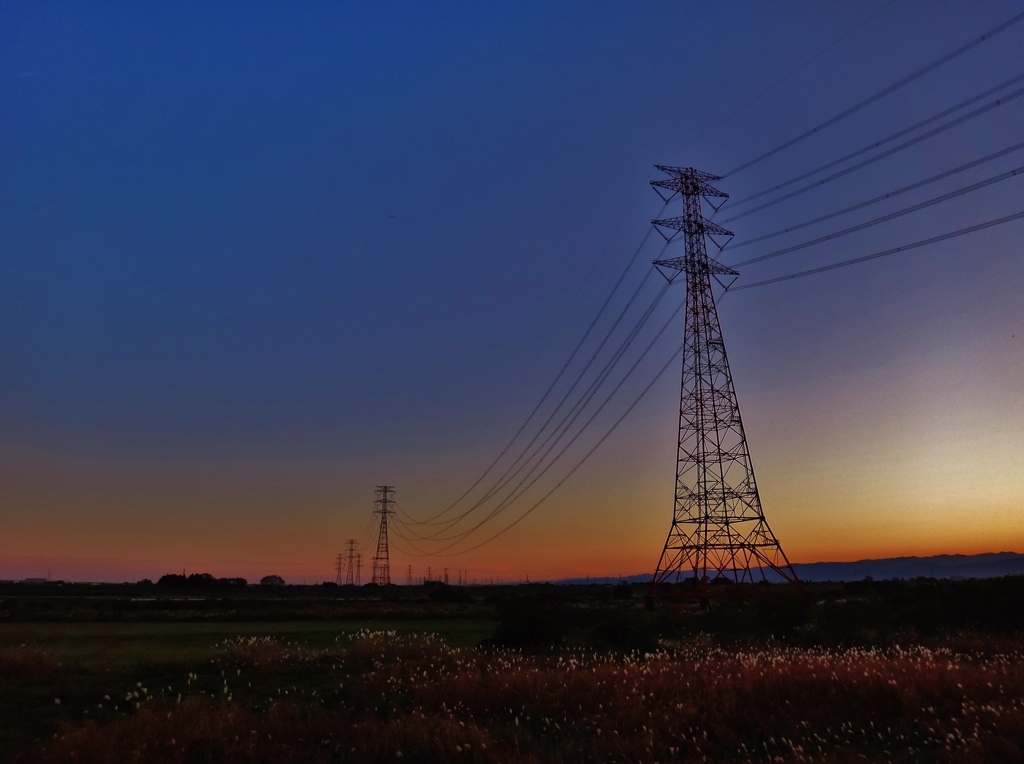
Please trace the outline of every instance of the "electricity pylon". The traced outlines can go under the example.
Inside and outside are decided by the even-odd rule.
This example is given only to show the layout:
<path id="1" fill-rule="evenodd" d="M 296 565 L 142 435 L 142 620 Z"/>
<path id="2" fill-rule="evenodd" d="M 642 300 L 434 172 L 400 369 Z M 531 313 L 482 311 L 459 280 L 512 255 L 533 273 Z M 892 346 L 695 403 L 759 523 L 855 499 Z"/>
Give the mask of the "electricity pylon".
<path id="1" fill-rule="evenodd" d="M 335 583 L 338 585 L 342 585 L 343 581 L 344 555 L 340 553 L 336 557 L 336 578 Z"/>
<path id="2" fill-rule="evenodd" d="M 375 506 L 374 513 L 380 515 L 380 524 L 377 548 L 372 565 L 372 584 L 383 585 L 391 585 L 388 537 L 388 519 L 395 512 L 390 508 L 394 501 L 394 486 L 380 485 L 375 488 Z"/>
<path id="3" fill-rule="evenodd" d="M 745 586 L 765 580 L 768 569 L 799 587 L 799 580 L 765 518 L 760 501 L 712 289 L 712 278 L 725 288 L 722 277 L 734 279 L 739 273 L 706 255 L 706 237 L 732 237 L 732 233 L 702 216 L 704 199 L 716 210 L 729 196 L 708 183 L 721 177 L 693 169 L 657 165 L 669 177 L 650 182 L 666 202 L 678 196 L 682 197 L 683 216 L 651 221 L 669 242 L 681 233 L 685 242 L 684 256 L 653 263 L 671 284 L 682 272 L 686 275 L 686 304 L 673 523 L 651 584 L 651 595 L 666 593 L 668 583 L 684 583 L 684 591 L 705 599 L 717 593 L 740 592 Z M 723 199 L 716 207 L 710 199 Z"/>
<path id="4" fill-rule="evenodd" d="M 357 583 L 354 574 L 353 566 L 354 566 L 356 539 L 347 539 L 347 570 L 345 580 L 345 585 L 353 585 Z"/>
<path id="5" fill-rule="evenodd" d="M 355 577 L 354 582 L 355 586 L 361 586 L 361 575 L 362 553 L 357 552 L 355 558 Z"/>

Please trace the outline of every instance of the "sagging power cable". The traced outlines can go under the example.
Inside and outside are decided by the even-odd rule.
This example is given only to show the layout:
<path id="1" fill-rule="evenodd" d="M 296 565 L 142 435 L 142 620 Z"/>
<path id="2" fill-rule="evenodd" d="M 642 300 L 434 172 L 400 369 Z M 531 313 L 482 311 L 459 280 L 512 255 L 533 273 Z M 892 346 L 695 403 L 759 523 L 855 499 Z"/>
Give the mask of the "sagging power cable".
<path id="1" fill-rule="evenodd" d="M 721 221 L 724 225 L 776 205 L 870 165 L 955 127 L 973 118 L 1012 101 L 1024 95 L 1024 88 L 1020 88 L 981 107 L 889 149 L 809 184 L 800 187 L 793 191 Z"/>
<path id="2" fill-rule="evenodd" d="M 562 457 L 589 428 L 629 379 L 654 347 L 682 309 L 686 302 L 681 302 L 658 332 L 652 339 L 608 395 L 580 428 L 572 438 L 544 468 L 541 472 L 537 474 L 523 487 L 519 486 L 504 502 L 476 525 L 463 532 L 459 539 L 438 550 L 439 554 L 452 548 L 502 512 L 525 493 L 551 469 L 557 464 Z M 596 450 L 596 446 L 587 453 L 584 461 Z M 639 397 L 627 410 L 627 414 L 639 401 Z M 598 442 L 599 446 L 611 432 L 611 430 Z M 625 413 L 613 427 L 612 431 L 625 417 Z M 641 393 L 641 399 L 653 382 Z"/>
<path id="3" fill-rule="evenodd" d="M 960 173 L 1018 151 L 1024 148 L 1024 142 L 1022 142 L 925 179 L 847 207 L 810 220 L 736 243 L 734 238 L 727 247 L 730 251 L 783 235 L 843 215 L 898 196 Z"/>
<path id="4" fill-rule="evenodd" d="M 937 196 L 919 203 L 838 231 L 737 263 L 731 265 L 736 268 L 759 262 L 797 251 L 841 237 L 921 210 L 984 188 L 1024 173 L 1024 165 L 962 188 Z"/>
<path id="5" fill-rule="evenodd" d="M 1013 26 L 1024 19 L 1024 11 L 997 25 L 985 33 L 919 69 L 807 131 L 723 174 L 723 177 L 731 176 L 781 152 L 833 125 L 928 74 L 936 69 Z"/>
<path id="6" fill-rule="evenodd" d="M 531 487 L 536 480 L 531 481 L 523 490 L 523 485 L 544 465 L 546 459 L 568 433 L 607 380 L 644 327 L 669 288 L 667 282 L 633 329 L 583 395 L 548 436 L 504 483 L 482 502 L 495 496 L 526 470 L 525 474 L 482 522 L 486 522 L 505 509 L 508 504 L 516 501 L 523 492 Z M 438 541 L 450 540 L 463 537 L 465 531 L 446 536 L 439 535 L 453 529 L 455 523 L 430 536 L 418 537 Z M 668 321 L 657 334 L 651 345 L 668 328 Z M 543 469 L 537 479 L 549 469 L 550 465 Z M 644 354 L 651 350 L 649 345 Z M 677 307 L 673 317 L 679 312 Z M 581 429 L 577 437 L 584 433 Z"/>
<path id="7" fill-rule="evenodd" d="M 1024 74 L 1019 74 L 998 85 L 932 115 L 927 118 L 834 160 L 802 173 L 761 191 L 736 200 L 731 200 L 731 206 L 741 205 L 766 195 L 770 194 L 832 168 L 929 125 L 960 110 L 985 99 L 996 93 L 1024 80 Z M 975 112 L 972 117 L 985 112 Z M 989 106 L 1000 105 L 998 101 Z"/>
<path id="8" fill-rule="evenodd" d="M 533 436 L 482 497 L 461 513 L 453 518 L 442 520 L 438 519 L 453 509 L 454 503 L 441 512 L 420 522 L 423 525 L 449 526 L 477 509 L 488 500 L 506 479 L 511 471 L 515 469 L 547 428 L 583 379 L 618 327 L 651 277 L 651 273 L 647 272 L 630 297 L 626 304 L 567 390 Z M 518 437 L 518 434 L 503 451 L 503 456 Z M 487 470 L 489 474 L 497 463 L 496 459 Z M 539 403 L 528 419 L 532 419 L 535 412 L 540 408 Z M 482 482 L 482 478 L 474 482 L 474 488 Z M 560 377 L 568 366 L 568 361 L 559 376 Z M 550 387 L 543 400 L 548 398 Z M 608 300 L 602 307 L 602 313 L 607 304 Z"/>
<path id="9" fill-rule="evenodd" d="M 443 533 L 447 532 L 464 519 L 483 506 L 519 475 L 522 471 L 544 447 L 572 414 L 589 401 L 642 329 L 664 295 L 664 287 L 650 303 L 638 321 L 614 351 L 602 370 L 542 444 L 527 456 L 537 439 L 547 428 L 553 418 L 565 403 L 571 390 L 566 394 L 535 436 L 491 488 L 471 506 L 453 517 L 443 521 L 421 522 L 416 525 L 426 525 L 441 526 L 436 532 L 424 535 L 417 534 L 419 539 L 437 539 Z M 628 309 L 628 304 L 604 340 L 574 384 L 573 389 L 580 380 L 623 317 Z M 639 292 L 639 287 L 630 300 L 630 305 Z M 651 276 L 649 272 L 640 286 Z"/>
<path id="10" fill-rule="evenodd" d="M 515 433 L 495 458 L 466 491 L 441 511 L 419 522 L 429 523 L 445 515 L 472 493 L 487 476 L 492 472 L 522 434 L 549 397 L 589 337 L 631 269 L 651 236 L 652 231 L 650 228 L 644 236 L 586 330 L 550 385 Z M 667 206 L 666 202 L 661 211 Z"/>
<path id="11" fill-rule="evenodd" d="M 732 287 L 727 291 L 731 292 L 765 286 L 771 284 L 837 269 L 865 262 L 918 248 L 1007 223 L 1024 217 L 1024 210 L 1013 214 L 908 244 L 863 256 L 842 261 L 823 266 L 786 275 Z"/>

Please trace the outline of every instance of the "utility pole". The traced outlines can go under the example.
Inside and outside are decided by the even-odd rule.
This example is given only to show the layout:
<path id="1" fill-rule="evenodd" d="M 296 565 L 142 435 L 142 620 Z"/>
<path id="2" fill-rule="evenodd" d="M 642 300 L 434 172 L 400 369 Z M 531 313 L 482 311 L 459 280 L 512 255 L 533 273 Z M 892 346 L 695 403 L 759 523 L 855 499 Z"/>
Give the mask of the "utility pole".
<path id="1" fill-rule="evenodd" d="M 391 585 L 388 536 L 388 523 L 390 516 L 394 514 L 392 507 L 395 490 L 393 486 L 380 485 L 375 488 L 375 508 L 374 513 L 380 515 L 380 522 L 377 549 L 373 559 L 372 576 L 372 583 L 382 586 Z"/>
<path id="2" fill-rule="evenodd" d="M 667 584 L 684 582 L 683 593 L 699 596 L 704 606 L 715 590 L 735 592 L 766 578 L 767 569 L 799 587 L 798 579 L 763 513 L 727 356 L 711 280 L 728 289 L 739 273 L 706 255 L 706 236 L 721 249 L 713 237 L 730 237 L 734 234 L 703 217 L 703 200 L 717 209 L 729 196 L 708 183 L 721 178 L 692 168 L 655 166 L 670 177 L 650 182 L 665 202 L 681 196 L 683 216 L 651 221 L 669 242 L 682 233 L 686 245 L 683 256 L 653 263 L 670 284 L 685 272 L 686 297 L 674 508 L 671 528 L 649 589 L 652 596 L 670 593 Z M 722 199 L 716 207 L 710 200 Z"/>

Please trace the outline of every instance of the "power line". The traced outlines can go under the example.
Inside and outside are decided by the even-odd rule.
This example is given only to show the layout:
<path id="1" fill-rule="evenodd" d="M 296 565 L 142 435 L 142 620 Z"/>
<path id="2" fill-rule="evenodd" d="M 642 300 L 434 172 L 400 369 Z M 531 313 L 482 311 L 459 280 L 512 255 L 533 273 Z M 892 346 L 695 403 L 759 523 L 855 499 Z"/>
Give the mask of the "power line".
<path id="1" fill-rule="evenodd" d="M 914 183 L 825 215 L 737 243 L 731 243 L 727 246 L 730 251 L 798 230 L 863 208 L 930 184 L 1020 150 L 1024 148 L 1024 141 L 1010 147 Z"/>
<path id="2" fill-rule="evenodd" d="M 549 470 L 561 456 L 587 429 L 596 417 L 603 409 L 664 332 L 683 306 L 679 306 L 636 361 L 633 366 L 608 397 L 590 417 L 568 444 L 534 479 L 529 480 L 545 462 L 550 453 L 555 449 L 598 392 L 656 308 L 669 287 L 666 283 L 643 317 L 617 352 L 607 363 L 600 376 L 592 383 L 585 395 L 562 420 L 557 427 L 529 458 L 500 488 L 505 487 L 521 473 L 530 463 L 534 462 L 527 472 L 496 507 L 476 527 L 448 536 L 418 537 L 438 541 L 461 539 L 502 512 L 519 498 Z"/>
<path id="3" fill-rule="evenodd" d="M 471 443 L 448 468 L 441 473 L 438 477 L 448 474 L 474 446 L 494 422 L 535 365 L 554 336 L 555 332 L 548 332 L 546 340 L 526 366 L 503 400 L 496 408 L 486 423 L 479 431 Z M 573 305 L 579 298 L 586 283 L 591 277 L 608 250 L 611 241 L 621 228 L 629 214 L 629 210 L 640 196 L 639 189 L 633 199 L 622 213 L 600 252 L 592 261 L 590 266 L 583 278 L 579 280 L 579 285 L 572 297 L 565 305 L 565 309 L 553 326 L 557 327 L 563 324 Z M 637 255 L 647 241 L 650 231 L 648 231 L 639 244 Z M 464 496 L 454 502 L 461 501 Z M 466 492 L 472 491 L 472 487 Z"/>
<path id="4" fill-rule="evenodd" d="M 576 388 L 607 343 L 631 307 L 650 277 L 649 271 L 641 281 L 612 325 L 565 393 L 534 435 L 498 479 L 485 494 L 470 507 L 455 518 L 436 523 L 437 518 L 454 508 L 454 504 L 436 515 L 421 522 L 423 524 L 443 525 L 449 527 L 477 509 L 499 491 L 508 476 L 517 466 L 543 433 Z M 528 419 L 532 417 L 541 404 L 538 405 Z M 545 400 L 551 389 L 550 387 L 548 393 L 545 393 Z M 516 438 L 509 442 L 510 447 Z M 562 370 L 568 367 L 568 361 Z M 478 485 L 482 478 L 473 485 Z M 503 453 L 509 450 L 505 448 Z M 603 311 L 605 306 L 601 306 Z M 492 465 L 497 463 L 497 459 Z"/>
<path id="5" fill-rule="evenodd" d="M 1024 74 L 1020 74 L 1000 84 L 932 115 L 925 119 L 843 156 L 754 194 L 733 201 L 732 205 L 740 205 L 774 192 L 838 165 L 915 131 L 986 98 L 1023 80 Z M 973 116 L 983 112 L 976 112 Z"/>
<path id="6" fill-rule="evenodd" d="M 801 64 L 790 71 L 774 83 L 751 98 L 691 140 L 680 149 L 679 153 L 685 150 L 716 130 L 746 108 L 786 81 L 798 72 L 805 68 L 870 21 L 893 4 L 896 0 L 891 0 L 872 13 Z"/>
<path id="7" fill-rule="evenodd" d="M 513 491 L 520 490 L 514 497 L 510 496 L 487 517 L 463 533 L 460 539 L 453 542 L 439 551 L 444 551 L 456 545 L 506 509 L 513 502 L 522 496 L 545 474 L 549 471 L 583 434 L 628 380 L 664 333 L 684 306 L 681 302 L 663 326 L 601 404 L 591 415 L 573 437 L 549 463 L 546 467 L 521 490 L 522 482 Z M 641 394 L 612 427 L 587 454 L 584 458 L 558 485 L 570 476 L 597 448 L 639 402 L 654 383 L 655 379 L 644 390 Z M 536 508 L 538 504 L 531 508 L 526 514 Z M 460 554 L 471 550 L 463 550 Z M 553 493 L 554 488 L 546 497 Z"/>
<path id="8" fill-rule="evenodd" d="M 845 267 L 936 243 L 1024 218 L 1024 210 L 1010 215 L 895 248 L 809 270 L 739 286 L 730 287 L 725 293 L 759 287 L 774 283 Z M 651 388 L 664 374 L 684 348 L 680 345 L 673 353 L 637 398 L 602 437 L 564 477 L 533 505 L 514 521 L 490 537 L 471 547 L 454 553 L 441 554 L 437 556 L 454 556 L 467 553 L 478 549 L 512 529 L 540 506 L 564 484 L 592 455 L 619 426 Z"/>
<path id="9" fill-rule="evenodd" d="M 753 288 L 836 269 L 884 257 L 982 230 L 1024 218 L 1024 210 L 1014 214 L 880 252 L 796 273 L 739 286 L 731 287 L 727 292 Z M 658 372 L 639 396 L 595 445 L 553 488 L 518 518 L 500 531 L 487 539 L 472 547 L 447 556 L 467 553 L 481 547 L 505 533 L 524 519 L 542 504 L 572 476 L 603 443 L 631 412 L 643 397 L 664 374 L 682 350 L 681 345 Z"/>
<path id="10" fill-rule="evenodd" d="M 654 385 L 678 358 L 684 348 L 680 345 L 672 354 L 651 381 L 609 429 L 572 469 L 551 489 L 519 517 L 504 528 L 485 540 L 469 548 L 453 553 L 440 554 L 437 556 L 456 556 L 476 550 L 496 539 L 517 525 L 550 498 L 603 444 L 640 402 Z"/>
<path id="11" fill-rule="evenodd" d="M 973 118 L 1014 100 L 1024 94 L 1024 88 L 1020 88 L 1003 97 L 973 111 L 959 117 L 876 155 L 836 172 L 822 179 L 806 185 L 784 195 L 733 216 L 721 222 L 726 224 L 763 210 L 823 185 L 890 156 L 961 124 Z"/>
<path id="12" fill-rule="evenodd" d="M 975 225 L 883 251 L 791 274 L 742 285 L 730 287 L 729 291 L 736 291 L 758 287 L 832 270 L 888 256 L 996 226 L 1019 219 L 1024 217 L 1024 210 L 1014 214 Z"/>
<path id="13" fill-rule="evenodd" d="M 723 177 L 727 177 L 750 167 L 833 125 L 922 77 L 1007 29 L 1024 19 L 1024 11 L 1001 23 L 987 32 L 910 74 L 806 132 L 770 150 L 723 174 Z"/>
<path id="14" fill-rule="evenodd" d="M 523 432 L 546 401 L 588 338 L 643 249 L 650 237 L 651 230 L 646 233 L 585 332 L 560 370 L 541 398 L 516 432 L 498 455 L 465 492 L 440 512 L 421 522 L 428 523 L 443 516 L 467 497 L 493 470 Z M 662 209 L 667 205 L 667 201 Z"/>
<path id="15" fill-rule="evenodd" d="M 732 267 L 741 267 L 797 251 L 859 231 L 903 216 L 951 199 L 973 192 L 1018 175 L 1024 172 L 1024 166 L 1022 166 L 973 184 L 932 198 L 919 203 L 841 230 L 836 232 L 787 247 L 738 263 L 733 264 Z"/>
<path id="16" fill-rule="evenodd" d="M 597 376 L 584 391 L 582 395 L 544 440 L 528 457 L 527 454 L 561 408 L 570 394 L 592 363 L 625 314 L 625 309 L 599 348 L 591 357 L 583 371 L 535 436 L 493 486 L 475 504 L 454 517 L 442 523 L 430 522 L 417 523 L 421 525 L 444 525 L 437 531 L 429 535 L 414 534 L 422 540 L 446 540 L 456 537 L 439 535 L 450 530 L 457 524 L 484 505 L 501 491 L 525 469 L 545 447 L 556 434 L 560 433 L 556 444 L 594 396 L 628 349 L 637 335 L 642 329 L 665 294 L 665 286 L 658 293 Z M 549 449 L 530 470 L 529 475 L 541 464 Z M 639 288 L 630 299 L 630 306 L 639 292 Z"/>

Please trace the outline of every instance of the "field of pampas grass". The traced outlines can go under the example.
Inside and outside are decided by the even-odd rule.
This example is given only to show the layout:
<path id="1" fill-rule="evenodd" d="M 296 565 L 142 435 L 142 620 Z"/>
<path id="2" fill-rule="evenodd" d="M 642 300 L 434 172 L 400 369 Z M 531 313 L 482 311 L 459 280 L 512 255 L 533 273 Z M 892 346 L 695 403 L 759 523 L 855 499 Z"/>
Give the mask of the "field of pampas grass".
<path id="1" fill-rule="evenodd" d="M 999 763 L 1024 760 L 1024 643 L 1007 637 L 994 646 L 968 637 L 928 646 L 836 649 L 789 647 L 769 642 L 759 647 L 724 648 L 703 638 L 645 653 L 613 653 L 569 648 L 525 654 L 516 650 L 453 648 L 434 636 L 363 630 L 323 649 L 305 649 L 269 638 L 246 637 L 222 643 L 212 661 L 156 688 L 137 683 L 103 705 L 93 720 L 64 725 L 54 738 L 21 754 L 19 762 L 430 762 L 847 762 L 874 761 Z"/>

